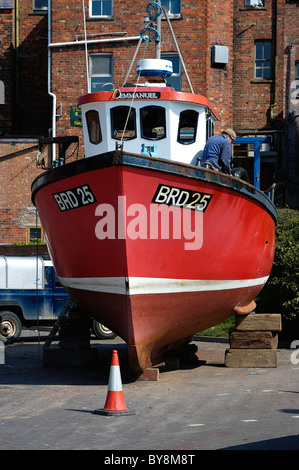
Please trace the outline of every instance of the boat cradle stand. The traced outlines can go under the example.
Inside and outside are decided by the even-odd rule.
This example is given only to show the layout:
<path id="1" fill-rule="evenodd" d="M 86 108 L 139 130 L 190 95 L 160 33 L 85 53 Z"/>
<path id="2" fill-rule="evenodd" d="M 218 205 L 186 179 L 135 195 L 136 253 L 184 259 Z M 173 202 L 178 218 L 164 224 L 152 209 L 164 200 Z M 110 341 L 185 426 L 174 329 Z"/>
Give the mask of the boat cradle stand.
<path id="1" fill-rule="evenodd" d="M 43 347 L 43 368 L 91 368 L 97 366 L 97 350 L 90 347 L 90 319 L 81 313 L 74 302 L 69 299 L 68 300 L 58 317 Z M 53 341 L 57 340 L 56 336 L 59 331 L 59 344 L 49 348 Z"/>
<path id="2" fill-rule="evenodd" d="M 180 369 L 182 367 L 196 367 L 200 362 L 198 357 L 196 353 L 198 349 L 197 345 L 184 342 L 181 346 L 174 349 L 165 354 L 162 362 L 157 364 L 142 371 L 142 373 L 138 376 L 138 380 L 143 381 L 155 381 L 159 380 L 159 376 L 160 372 L 172 371 Z M 192 341 L 193 337 L 187 340 Z"/>

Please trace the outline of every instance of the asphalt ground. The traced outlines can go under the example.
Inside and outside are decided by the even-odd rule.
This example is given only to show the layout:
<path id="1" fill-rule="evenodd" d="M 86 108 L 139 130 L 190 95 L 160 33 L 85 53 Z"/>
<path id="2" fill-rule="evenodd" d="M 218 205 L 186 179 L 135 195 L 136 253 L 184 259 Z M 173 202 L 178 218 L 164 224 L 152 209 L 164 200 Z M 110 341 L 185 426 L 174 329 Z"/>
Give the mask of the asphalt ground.
<path id="1" fill-rule="evenodd" d="M 126 464 L 132 467 L 148 464 L 195 464 L 200 450 L 299 450 L 299 367 L 296 350 L 278 348 L 278 366 L 274 368 L 229 368 L 225 366 L 225 350 L 229 347 L 228 343 L 196 341 L 197 350 L 195 361 L 182 363 L 179 370 L 160 370 L 159 381 L 133 381 L 127 366 L 126 344 L 118 338 L 107 341 L 91 340 L 91 347 L 98 350 L 99 364 L 96 368 L 43 368 L 43 345 L 48 333 L 23 330 L 20 342 L 2 348 L 2 363 L 0 367 L 0 444 L 2 450 L 100 450 L 98 462 L 108 464 Z M 95 410 L 103 408 L 108 392 L 108 382 L 113 348 L 118 351 L 124 398 L 127 408 L 135 414 L 119 416 L 105 416 L 94 414 Z"/>

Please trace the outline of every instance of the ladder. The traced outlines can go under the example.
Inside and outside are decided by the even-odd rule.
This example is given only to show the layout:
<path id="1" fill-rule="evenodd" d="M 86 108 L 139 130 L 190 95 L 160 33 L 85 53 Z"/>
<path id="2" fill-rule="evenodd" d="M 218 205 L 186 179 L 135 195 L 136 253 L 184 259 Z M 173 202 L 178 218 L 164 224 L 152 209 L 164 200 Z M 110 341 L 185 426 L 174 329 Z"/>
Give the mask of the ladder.
<path id="1" fill-rule="evenodd" d="M 69 297 L 67 301 L 59 315 L 52 329 L 47 338 L 43 347 L 44 350 L 49 348 L 57 333 L 60 327 L 62 320 L 66 317 L 70 310 L 70 309 L 76 305 Z"/>

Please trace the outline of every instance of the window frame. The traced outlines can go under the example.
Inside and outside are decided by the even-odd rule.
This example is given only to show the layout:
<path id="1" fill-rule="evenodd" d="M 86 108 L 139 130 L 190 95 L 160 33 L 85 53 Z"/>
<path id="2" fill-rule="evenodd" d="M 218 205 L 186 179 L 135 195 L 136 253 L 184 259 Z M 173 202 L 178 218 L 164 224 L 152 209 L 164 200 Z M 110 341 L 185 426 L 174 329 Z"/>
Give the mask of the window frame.
<path id="1" fill-rule="evenodd" d="M 90 79 L 89 77 L 90 83 L 90 88 L 91 92 L 94 92 L 101 91 L 101 87 L 106 84 L 113 84 L 113 54 L 111 53 L 92 53 L 89 55 L 89 59 Z M 109 74 L 102 74 L 92 73 L 93 63 L 92 63 L 95 58 L 108 58 L 110 59 L 109 68 Z M 92 79 L 98 77 L 98 79 L 99 79 L 107 77 L 107 81 L 103 80 L 103 83 L 100 79 L 100 88 L 95 90 L 92 89 L 93 84 L 92 83 Z M 109 90 L 108 86 L 104 91 L 109 91 Z"/>
<path id="2" fill-rule="evenodd" d="M 91 144 L 97 145 L 101 143 L 103 139 L 102 134 L 100 122 L 100 117 L 98 111 L 93 109 L 89 109 L 85 114 L 85 116 L 87 127 L 89 140 Z M 97 119 L 93 119 L 92 115 L 97 117 Z M 98 138 L 95 137 L 98 135 Z"/>
<path id="3" fill-rule="evenodd" d="M 14 4 L 13 0 L 4 0 L 0 1 L 0 12 L 3 9 L 12 9 L 14 8 Z"/>
<path id="4" fill-rule="evenodd" d="M 48 10 L 48 1 L 46 0 L 44 1 L 45 5 L 45 6 L 41 8 L 36 6 L 36 0 L 33 0 L 33 11 L 36 12 L 47 12 Z"/>
<path id="5" fill-rule="evenodd" d="M 199 112 L 195 110 L 191 109 L 185 109 L 180 112 L 178 130 L 177 138 L 177 142 L 178 142 L 183 145 L 190 145 L 196 142 L 196 141 L 198 126 Z M 189 140 L 184 140 L 180 135 L 181 129 L 182 129 L 186 126 L 181 126 L 181 119 L 183 119 L 183 113 L 191 113 L 196 116 L 194 128 L 193 139 Z"/>
<path id="6" fill-rule="evenodd" d="M 256 40 L 254 43 L 254 80 L 259 81 L 267 81 L 272 80 L 272 41 L 270 40 Z M 263 44 L 262 58 L 257 58 L 257 46 Z M 265 58 L 265 46 L 266 44 L 270 46 L 270 51 L 269 58 Z M 265 70 L 269 70 L 269 77 L 264 77 L 264 72 Z M 261 70 L 262 72 L 262 76 L 257 76 L 257 70 Z M 261 62 L 261 66 L 257 67 L 257 62 Z M 266 63 L 269 62 L 269 67 L 265 67 L 265 63 Z"/>
<path id="7" fill-rule="evenodd" d="M 27 232 L 26 236 L 27 240 L 27 243 L 43 243 L 44 241 L 44 235 L 42 226 L 30 225 L 32 226 L 27 226 Z M 35 238 L 30 235 L 31 230 L 38 231 L 36 230 L 40 231 L 40 238 L 39 236 L 35 237 Z"/>
<path id="8" fill-rule="evenodd" d="M 140 122 L 141 134 L 141 138 L 146 139 L 144 140 L 155 141 L 164 139 L 167 137 L 166 120 L 166 111 L 164 107 L 163 106 L 153 105 L 149 105 L 141 108 L 140 109 Z M 144 134 L 144 119 L 142 115 L 143 111 L 147 109 L 154 109 L 152 108 L 164 110 L 163 111 L 164 116 L 164 133 L 162 136 L 158 137 L 149 137 Z M 153 122 L 153 128 L 155 127 Z M 159 127 L 161 126 L 156 126 Z"/>
<path id="9" fill-rule="evenodd" d="M 299 99 L 299 60 L 296 60 L 295 63 L 295 85 L 296 95 L 296 99 Z"/>
<path id="10" fill-rule="evenodd" d="M 182 0 L 161 0 L 161 6 L 165 8 L 170 19 L 171 18 L 181 18 L 182 16 Z M 172 8 L 172 4 L 177 1 L 179 5 L 179 12 L 177 13 L 173 13 Z M 165 5 L 165 3 L 168 3 L 168 6 Z"/>
<path id="11" fill-rule="evenodd" d="M 98 18 L 112 18 L 113 16 L 113 10 L 114 6 L 113 4 L 113 0 L 89 0 L 89 18 L 93 18 L 91 19 Z M 104 3 L 102 2 L 110 2 L 111 4 L 111 14 L 107 15 L 101 14 L 100 15 L 92 14 L 93 8 L 93 2 L 98 2 L 102 4 Z"/>
<path id="12" fill-rule="evenodd" d="M 166 78 L 167 85 L 172 86 L 172 88 L 176 91 L 181 91 L 182 85 L 182 66 L 180 58 L 177 52 L 163 52 L 162 51 L 161 56 L 162 59 L 171 61 L 173 65 L 175 65 L 174 64 L 171 59 L 178 59 L 179 71 L 177 74 L 173 66 L 173 72 L 171 76 Z M 179 87 L 174 88 L 172 85 L 172 78 L 174 82 L 175 81 L 179 81 Z"/>
<path id="13" fill-rule="evenodd" d="M 209 117 L 206 120 L 206 141 L 211 137 L 214 135 L 214 131 L 215 125 L 214 121 Z"/>
<path id="14" fill-rule="evenodd" d="M 110 109 L 111 132 L 111 137 L 115 140 L 121 140 L 125 141 L 132 140 L 137 138 L 137 134 L 136 115 L 136 109 L 127 105 L 117 105 L 119 106 L 115 106 Z M 122 137 L 124 129 L 123 130 L 122 128 L 119 136 L 115 135 L 116 128 L 115 130 L 114 127 L 114 113 L 121 110 L 119 109 L 121 108 L 125 108 L 133 115 L 134 129 L 133 128 L 134 135 L 127 137 L 124 135 L 123 139 Z M 125 118 L 125 122 L 124 125 L 126 123 L 126 119 Z"/>
<path id="15" fill-rule="evenodd" d="M 250 1 L 252 0 L 244 0 L 244 7 L 247 8 L 251 8 L 255 9 L 264 8 L 265 6 L 265 0 L 255 0 L 255 4 L 250 4 Z M 258 4 L 261 2 L 263 4 Z"/>

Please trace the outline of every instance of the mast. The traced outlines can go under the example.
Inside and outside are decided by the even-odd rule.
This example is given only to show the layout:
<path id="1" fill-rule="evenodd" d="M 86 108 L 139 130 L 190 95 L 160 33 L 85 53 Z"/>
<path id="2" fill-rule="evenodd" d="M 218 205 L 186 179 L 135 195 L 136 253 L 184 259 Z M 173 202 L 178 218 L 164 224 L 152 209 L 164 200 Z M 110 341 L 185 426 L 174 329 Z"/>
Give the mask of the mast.
<path id="1" fill-rule="evenodd" d="M 155 44 L 155 57 L 156 59 L 160 59 L 161 57 L 161 19 L 162 15 L 159 15 L 156 20 L 157 21 L 156 25 L 159 36 Z M 161 0 L 156 0 L 156 1 L 162 9 L 161 4 Z"/>

